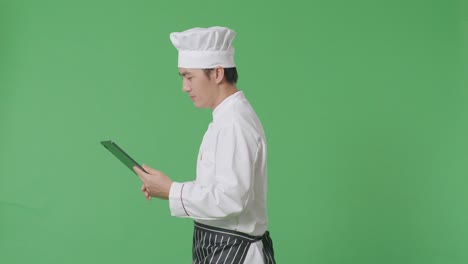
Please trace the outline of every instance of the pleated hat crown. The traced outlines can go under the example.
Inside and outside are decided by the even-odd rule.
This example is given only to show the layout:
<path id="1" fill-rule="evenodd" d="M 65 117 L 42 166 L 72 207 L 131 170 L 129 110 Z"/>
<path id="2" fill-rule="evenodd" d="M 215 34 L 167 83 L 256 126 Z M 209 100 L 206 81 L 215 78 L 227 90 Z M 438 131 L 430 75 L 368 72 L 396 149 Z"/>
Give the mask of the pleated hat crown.
<path id="1" fill-rule="evenodd" d="M 203 69 L 214 68 L 218 66 L 225 68 L 235 67 L 234 56 L 234 49 L 232 45 L 232 42 L 236 34 L 235 31 L 225 27 L 214 26 L 216 27 L 203 28 L 197 27 L 181 32 L 174 32 L 170 34 L 170 39 L 172 43 L 178 51 L 178 67 L 183 68 L 194 68 Z"/>

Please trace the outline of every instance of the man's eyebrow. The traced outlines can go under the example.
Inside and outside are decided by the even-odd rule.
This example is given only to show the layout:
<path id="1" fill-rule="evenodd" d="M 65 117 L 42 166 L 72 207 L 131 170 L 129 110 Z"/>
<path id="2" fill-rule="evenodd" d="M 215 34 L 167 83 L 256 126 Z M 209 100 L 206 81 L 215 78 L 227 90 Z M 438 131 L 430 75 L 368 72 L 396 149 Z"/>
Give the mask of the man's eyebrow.
<path id="1" fill-rule="evenodd" d="M 189 72 L 185 72 L 181 74 L 180 72 L 178 73 L 179 75 L 184 77 L 184 76 L 192 74 Z"/>

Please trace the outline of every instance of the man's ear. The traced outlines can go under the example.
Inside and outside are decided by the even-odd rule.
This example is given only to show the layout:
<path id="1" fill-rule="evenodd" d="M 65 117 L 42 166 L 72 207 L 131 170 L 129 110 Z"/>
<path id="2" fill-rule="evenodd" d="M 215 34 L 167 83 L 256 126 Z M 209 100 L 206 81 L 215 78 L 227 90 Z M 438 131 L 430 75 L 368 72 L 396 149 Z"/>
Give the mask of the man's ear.
<path id="1" fill-rule="evenodd" d="M 224 77 L 224 68 L 218 66 L 214 68 L 214 75 L 216 83 L 219 84 L 223 81 Z"/>

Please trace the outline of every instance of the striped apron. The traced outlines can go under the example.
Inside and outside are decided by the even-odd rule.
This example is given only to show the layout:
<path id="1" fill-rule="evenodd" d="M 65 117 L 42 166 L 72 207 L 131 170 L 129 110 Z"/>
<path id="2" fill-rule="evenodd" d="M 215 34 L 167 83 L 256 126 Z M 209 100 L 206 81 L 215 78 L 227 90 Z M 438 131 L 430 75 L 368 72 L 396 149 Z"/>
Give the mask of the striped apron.
<path id="1" fill-rule="evenodd" d="M 210 264 L 214 263 L 235 264 L 243 264 L 248 250 L 249 250 L 251 244 L 261 240 L 263 245 L 263 253 L 264 263 L 271 264 L 275 264 L 273 245 L 268 231 L 267 230 L 263 236 L 252 236 L 239 232 L 221 228 L 210 226 L 195 222 L 192 253 L 192 264 Z"/>

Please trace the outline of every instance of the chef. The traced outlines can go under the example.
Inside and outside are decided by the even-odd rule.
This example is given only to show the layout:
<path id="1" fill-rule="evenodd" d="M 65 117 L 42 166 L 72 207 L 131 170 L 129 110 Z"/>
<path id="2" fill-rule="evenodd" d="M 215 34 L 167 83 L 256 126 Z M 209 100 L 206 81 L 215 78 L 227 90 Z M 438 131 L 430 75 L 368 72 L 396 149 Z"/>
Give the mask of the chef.
<path id="1" fill-rule="evenodd" d="M 143 183 L 141 190 L 149 201 L 153 197 L 169 200 L 170 211 L 173 216 L 194 219 L 194 229 L 192 255 L 193 263 L 275 263 L 272 241 L 267 230 L 268 223 L 266 203 L 267 193 L 267 146 L 264 132 L 261 122 L 243 92 L 236 87 L 238 77 L 234 59 L 234 50 L 232 43 L 236 33 L 227 27 L 212 27 L 208 28 L 194 28 L 181 32 L 170 33 L 170 40 L 178 51 L 178 68 L 182 81 L 182 90 L 186 92 L 196 107 L 212 109 L 212 121 L 209 125 L 201 143 L 197 159 L 196 180 L 187 182 L 174 182 L 162 172 L 144 165 L 146 173 L 136 167 L 134 169 Z"/>

